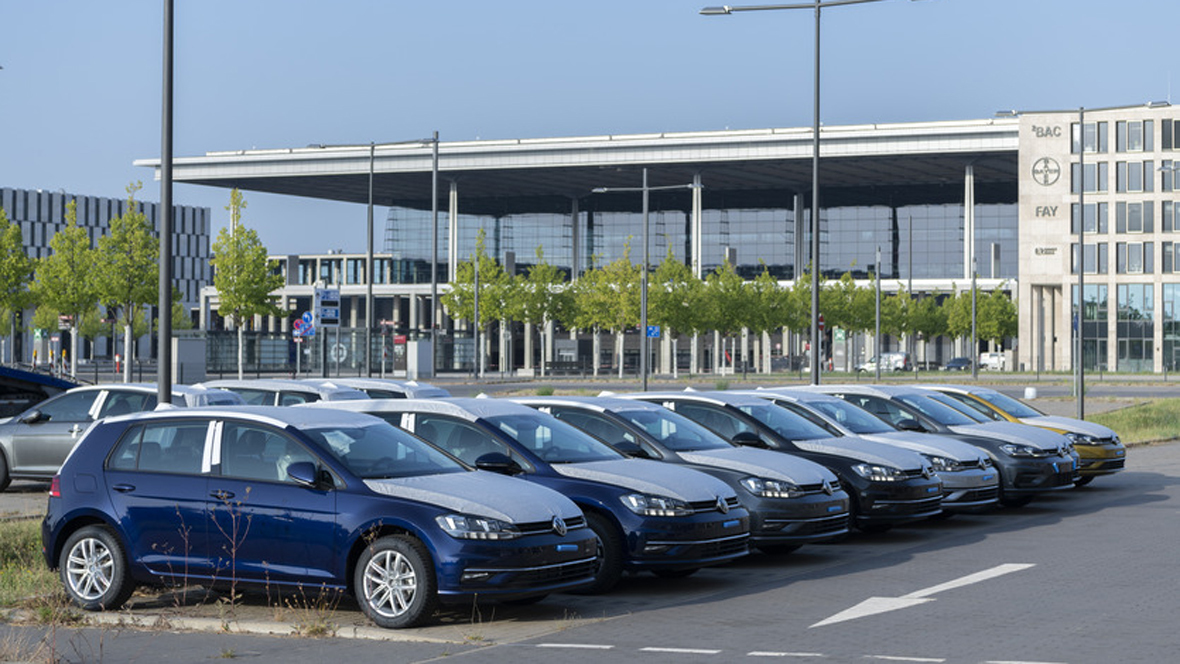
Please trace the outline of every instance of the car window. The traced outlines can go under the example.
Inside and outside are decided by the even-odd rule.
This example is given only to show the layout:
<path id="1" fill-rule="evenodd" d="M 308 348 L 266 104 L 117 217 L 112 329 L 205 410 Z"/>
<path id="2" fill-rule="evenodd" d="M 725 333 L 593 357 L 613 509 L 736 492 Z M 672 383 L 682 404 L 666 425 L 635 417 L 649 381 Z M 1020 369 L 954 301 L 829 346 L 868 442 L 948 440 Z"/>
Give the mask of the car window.
<path id="1" fill-rule="evenodd" d="M 117 470 L 132 470 L 192 474 L 200 474 L 202 470 L 202 459 L 208 424 L 203 421 L 151 423 L 130 427 L 124 434 L 108 461 L 108 467 Z"/>
<path id="2" fill-rule="evenodd" d="M 579 429 L 610 445 L 625 442 L 637 443 L 635 436 L 621 426 L 598 413 L 565 408 L 551 408 L 550 414 L 562 421 L 566 422 Z"/>
<path id="3" fill-rule="evenodd" d="M 729 443 L 699 424 L 680 414 L 666 410 L 658 410 L 620 409 L 616 414 L 638 427 L 673 451 L 695 451 L 711 449 L 723 449 L 731 447 Z"/>
<path id="4" fill-rule="evenodd" d="M 837 400 L 812 402 L 808 405 L 837 422 L 855 434 L 870 434 L 887 433 L 895 430 L 891 427 L 865 410 L 849 402 Z"/>
<path id="5" fill-rule="evenodd" d="M 342 425 L 307 428 L 302 431 L 348 468 L 354 474 L 364 479 L 399 478 L 468 471 L 466 467 L 434 446 L 413 435 L 386 422 L 382 421 L 363 425 Z"/>
<path id="6" fill-rule="evenodd" d="M 1016 399 L 999 392 L 984 391 L 977 394 L 977 396 L 996 406 L 1008 414 L 1018 418 L 1024 418 L 1043 417 L 1044 413 Z"/>
<path id="7" fill-rule="evenodd" d="M 866 411 L 895 427 L 903 420 L 915 419 L 912 414 L 900 406 L 887 399 L 871 396 L 855 394 L 838 395 L 854 405 Z"/>
<path id="8" fill-rule="evenodd" d="M 787 440 L 811 440 L 833 437 L 831 432 L 792 412 L 769 403 L 756 405 L 742 405 L 739 409 Z"/>
<path id="9" fill-rule="evenodd" d="M 489 424 L 503 432 L 523 447 L 550 463 L 573 463 L 620 459 L 621 455 L 608 446 L 589 435 L 559 420 L 540 413 L 505 415 L 487 418 Z"/>
<path id="10" fill-rule="evenodd" d="M 90 419 L 90 410 L 100 393 L 98 390 L 88 390 L 80 392 L 64 394 L 41 403 L 36 408 L 41 412 L 43 420 L 65 422 L 82 422 Z"/>
<path id="11" fill-rule="evenodd" d="M 98 417 L 102 418 L 139 412 L 153 410 L 157 404 L 157 396 L 151 393 L 131 392 L 125 392 L 117 390 L 111 390 L 106 392 L 106 397 L 101 407 Z"/>
<path id="12" fill-rule="evenodd" d="M 275 401 L 274 393 L 270 391 L 257 389 L 232 387 L 234 388 L 225 388 L 240 395 L 244 400 L 247 405 L 274 405 Z"/>
<path id="13" fill-rule="evenodd" d="M 221 440 L 220 472 L 222 476 L 269 481 L 291 481 L 286 472 L 288 465 L 298 461 L 316 461 L 314 457 L 296 441 L 278 431 L 250 423 L 226 422 L 222 429 Z"/>
<path id="14" fill-rule="evenodd" d="M 972 418 L 966 413 L 957 409 L 967 406 L 954 406 L 949 403 L 942 403 L 936 397 L 942 396 L 933 394 L 928 396 L 924 395 L 907 395 L 899 396 L 897 400 L 945 426 L 955 426 L 975 424 L 981 421 Z"/>
<path id="15" fill-rule="evenodd" d="M 676 403 L 675 411 L 715 432 L 725 440 L 732 440 L 736 434 L 748 431 L 757 433 L 755 427 L 747 423 L 735 414 L 729 413 L 722 408 L 704 404 L 686 403 Z"/>
<path id="16" fill-rule="evenodd" d="M 283 406 L 289 406 L 304 403 L 319 401 L 320 397 L 318 394 L 309 392 L 296 392 L 284 391 L 279 394 L 278 405 Z"/>
<path id="17" fill-rule="evenodd" d="M 478 459 L 488 453 L 501 453 L 520 462 L 519 455 L 513 454 L 506 444 L 499 440 L 491 433 L 472 423 L 420 413 L 416 415 L 414 425 L 416 434 L 426 440 L 435 444 L 448 453 L 473 467 Z"/>
<path id="18" fill-rule="evenodd" d="M 364 388 L 363 390 L 371 399 L 402 399 L 406 398 L 406 394 L 403 392 L 391 390 L 374 388 Z"/>

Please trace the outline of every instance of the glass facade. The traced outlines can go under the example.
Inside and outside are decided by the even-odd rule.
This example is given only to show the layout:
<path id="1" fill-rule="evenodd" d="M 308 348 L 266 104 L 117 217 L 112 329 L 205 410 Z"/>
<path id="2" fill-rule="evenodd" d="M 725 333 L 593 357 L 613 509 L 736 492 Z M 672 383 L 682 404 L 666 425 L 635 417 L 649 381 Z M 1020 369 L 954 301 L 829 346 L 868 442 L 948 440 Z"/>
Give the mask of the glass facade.
<path id="1" fill-rule="evenodd" d="M 1089 371 L 1095 371 L 1106 368 L 1108 345 L 1109 295 L 1107 284 L 1085 284 L 1085 288 L 1083 328 L 1084 332 L 1083 348 L 1084 368 Z M 1076 344 L 1077 317 L 1077 285 L 1072 288 L 1073 305 L 1072 310 L 1073 322 L 1072 326 L 1074 342 L 1070 345 Z"/>
<path id="2" fill-rule="evenodd" d="M 1118 284 L 1117 289 L 1117 331 L 1118 347 L 1117 370 L 1122 371 L 1149 371 L 1153 370 L 1154 302 L 1154 286 L 1150 284 Z"/>

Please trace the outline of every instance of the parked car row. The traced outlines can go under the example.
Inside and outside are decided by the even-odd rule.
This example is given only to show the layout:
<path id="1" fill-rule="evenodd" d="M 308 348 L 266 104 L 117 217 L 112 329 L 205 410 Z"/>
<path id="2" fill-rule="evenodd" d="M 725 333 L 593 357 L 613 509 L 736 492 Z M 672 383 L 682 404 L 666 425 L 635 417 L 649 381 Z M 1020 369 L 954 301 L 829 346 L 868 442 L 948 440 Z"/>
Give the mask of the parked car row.
<path id="1" fill-rule="evenodd" d="M 993 402 L 955 387 L 830 386 L 734 392 L 651 392 L 593 397 L 415 398 L 436 388 L 418 383 L 399 395 L 372 399 L 363 391 L 342 396 L 343 384 L 257 380 L 199 388 L 235 393 L 237 405 L 170 409 L 111 416 L 93 403 L 86 431 L 53 478 L 42 536 L 46 563 L 59 570 L 69 598 L 86 609 L 113 609 L 124 603 L 137 585 L 196 584 L 318 589 L 351 593 L 376 625 L 401 628 L 427 622 L 440 603 L 492 600 L 533 603 L 554 592 L 607 593 L 630 571 L 674 578 L 737 559 L 753 548 L 773 555 L 845 536 L 850 527 L 877 532 L 922 519 L 1024 504 L 1040 494 L 1121 469 L 1121 460 L 1096 463 L 1082 476 L 1074 445 L 1122 451 L 1118 437 L 1095 428 L 1059 433 L 1071 424 L 1052 419 L 1049 429 L 990 417 L 953 396 Z M 370 384 L 373 391 L 397 386 Z M 250 398 L 268 405 L 243 405 Z"/>

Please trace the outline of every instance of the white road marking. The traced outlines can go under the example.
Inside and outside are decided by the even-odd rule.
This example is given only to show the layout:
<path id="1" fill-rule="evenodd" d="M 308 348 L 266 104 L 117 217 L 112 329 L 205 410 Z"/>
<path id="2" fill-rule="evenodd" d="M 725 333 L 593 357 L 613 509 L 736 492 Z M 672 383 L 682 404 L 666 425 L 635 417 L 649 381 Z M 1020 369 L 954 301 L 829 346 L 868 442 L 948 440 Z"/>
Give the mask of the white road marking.
<path id="1" fill-rule="evenodd" d="M 932 658 L 910 657 L 899 656 L 877 655 L 866 655 L 865 659 L 875 659 L 889 661 L 931 663 L 935 664 L 945 662 L 945 658 Z"/>
<path id="2" fill-rule="evenodd" d="M 811 628 L 833 624 L 868 616 L 911 607 L 933 601 L 928 596 L 944 591 L 962 587 L 1033 567 L 1035 564 L 1003 564 L 992 568 L 954 580 L 894 598 L 886 597 L 872 597 L 853 607 L 810 626 Z"/>
<path id="3" fill-rule="evenodd" d="M 677 654 L 697 654 L 710 655 L 721 654 L 721 650 L 677 648 L 645 647 L 640 649 L 641 652 L 651 652 Z"/>
<path id="4" fill-rule="evenodd" d="M 991 660 L 984 663 L 986 664 L 1066 664 L 1062 662 L 1052 662 L 1032 661 L 1010 660 Z"/>
<path id="5" fill-rule="evenodd" d="M 747 657 L 778 657 L 821 658 L 828 657 L 824 654 L 820 653 L 796 652 L 779 652 L 757 651 L 748 652 Z"/>
<path id="6" fill-rule="evenodd" d="M 585 649 L 610 650 L 616 646 L 611 645 L 581 644 L 541 643 L 543 644 L 536 644 L 536 647 L 543 648 Z"/>

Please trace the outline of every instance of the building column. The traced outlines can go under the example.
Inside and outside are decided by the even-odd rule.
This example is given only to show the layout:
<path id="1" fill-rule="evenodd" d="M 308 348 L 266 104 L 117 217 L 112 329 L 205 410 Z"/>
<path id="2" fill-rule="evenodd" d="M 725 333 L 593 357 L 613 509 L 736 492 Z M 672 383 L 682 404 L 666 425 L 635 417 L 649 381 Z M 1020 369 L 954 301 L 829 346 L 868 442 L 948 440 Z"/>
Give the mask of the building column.
<path id="1" fill-rule="evenodd" d="M 580 254 L 581 236 L 579 220 L 579 199 L 575 197 L 571 197 L 571 209 L 570 213 L 571 221 L 571 241 L 572 245 L 571 266 L 571 281 L 575 281 L 582 268 Z"/>
<path id="2" fill-rule="evenodd" d="M 459 261 L 458 197 L 457 182 L 452 180 L 450 184 L 448 203 L 448 234 L 447 255 L 449 280 L 453 282 L 457 274 L 457 268 Z"/>
<path id="3" fill-rule="evenodd" d="M 973 165 L 969 164 L 965 167 L 964 194 L 964 278 L 969 281 L 972 277 L 972 265 L 975 254 L 975 227 L 974 220 L 975 194 Z"/>
<path id="4" fill-rule="evenodd" d="M 700 173 L 695 173 L 693 181 L 693 188 L 691 192 L 691 238 L 690 243 L 692 248 L 691 261 L 692 272 L 698 278 L 702 278 L 703 270 L 702 240 L 703 234 L 703 210 L 701 180 Z"/>

